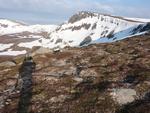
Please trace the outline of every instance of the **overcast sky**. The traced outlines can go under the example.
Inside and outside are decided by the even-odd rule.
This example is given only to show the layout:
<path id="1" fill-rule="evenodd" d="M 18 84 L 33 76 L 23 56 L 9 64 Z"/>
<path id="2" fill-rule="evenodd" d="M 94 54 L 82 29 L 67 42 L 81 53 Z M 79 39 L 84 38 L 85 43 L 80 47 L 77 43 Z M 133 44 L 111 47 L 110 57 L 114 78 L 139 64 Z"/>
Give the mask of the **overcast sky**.
<path id="1" fill-rule="evenodd" d="M 22 21 L 25 21 L 26 23 L 35 24 L 39 23 L 40 24 L 59 24 L 67 20 L 70 16 L 79 11 L 91 11 L 95 12 L 106 13 L 120 16 L 133 17 L 146 18 L 150 18 L 150 0 L 0 0 L 0 18 L 5 18 Z"/>

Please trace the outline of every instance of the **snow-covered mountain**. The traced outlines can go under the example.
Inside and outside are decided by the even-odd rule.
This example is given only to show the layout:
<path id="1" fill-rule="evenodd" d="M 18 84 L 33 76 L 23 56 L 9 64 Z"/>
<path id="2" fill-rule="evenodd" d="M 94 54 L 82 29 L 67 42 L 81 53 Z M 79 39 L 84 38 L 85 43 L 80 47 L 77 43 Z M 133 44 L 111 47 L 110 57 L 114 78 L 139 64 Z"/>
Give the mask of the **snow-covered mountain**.
<path id="1" fill-rule="evenodd" d="M 39 40 L 44 40 L 47 36 L 48 38 L 49 33 L 53 31 L 57 28 L 57 25 L 29 25 L 19 22 L 6 19 L 0 19 L 0 55 L 10 55 L 14 56 L 22 54 L 26 54 L 28 50 L 35 46 L 39 46 L 39 44 L 35 43 L 36 44 L 31 43 L 34 41 L 38 41 L 40 44 Z M 28 43 L 30 44 L 25 44 L 25 47 L 20 47 L 19 45 L 23 44 L 21 43 Z"/>
<path id="2" fill-rule="evenodd" d="M 57 46 L 61 47 L 68 46 L 74 46 L 87 44 L 91 42 L 99 39 L 103 37 L 104 39 L 104 37 L 109 40 L 118 40 L 122 39 L 131 35 L 134 35 L 139 33 L 143 33 L 147 30 L 148 30 L 150 26 L 146 23 L 142 21 L 136 20 L 131 19 L 131 20 L 125 18 L 117 17 L 109 15 L 95 13 L 87 12 L 79 12 L 71 17 L 68 22 L 58 27 L 54 32 L 50 33 L 49 39 L 50 38 L 49 46 L 50 48 L 57 45 Z M 148 29 L 143 29 L 145 27 Z"/>
<path id="3" fill-rule="evenodd" d="M 120 17 L 103 14 L 87 12 L 79 12 L 71 17 L 69 20 L 61 25 L 57 26 L 53 25 L 27 25 L 20 23 L 1 19 L 0 22 L 0 45 L 1 43 L 0 51 L 0 55 L 17 55 L 19 54 L 14 54 L 15 52 L 20 54 L 19 52 L 22 51 L 21 54 L 25 54 L 26 52 L 35 46 L 40 46 L 48 48 L 53 48 L 57 47 L 62 48 L 66 46 L 81 46 L 93 43 L 113 42 L 119 40 L 136 35 L 140 35 L 150 30 L 150 20 L 147 19 L 127 18 Z"/>
<path id="4" fill-rule="evenodd" d="M 18 33 L 25 32 L 37 33 L 44 32 L 50 32 L 58 26 L 54 25 L 27 25 L 20 22 L 18 22 L 10 20 L 4 19 L 0 19 L 0 35 L 5 35 Z"/>

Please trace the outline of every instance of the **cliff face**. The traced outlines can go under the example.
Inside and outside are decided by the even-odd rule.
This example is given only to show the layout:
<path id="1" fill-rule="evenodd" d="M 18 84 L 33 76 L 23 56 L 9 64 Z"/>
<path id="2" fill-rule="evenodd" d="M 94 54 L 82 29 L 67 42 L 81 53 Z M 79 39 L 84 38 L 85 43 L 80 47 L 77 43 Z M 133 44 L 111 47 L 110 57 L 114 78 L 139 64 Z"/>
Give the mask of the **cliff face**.
<path id="1" fill-rule="evenodd" d="M 120 41 L 112 43 L 102 44 L 95 44 L 88 46 L 80 48 L 70 48 L 70 47 L 63 49 L 59 52 L 55 53 L 51 52 L 39 54 L 34 54 L 33 58 L 36 64 L 36 68 L 32 75 L 32 97 L 30 101 L 28 110 L 33 113 L 103 113 L 149 113 L 150 101 L 150 95 L 149 97 L 150 89 L 150 59 L 149 55 L 150 51 L 150 35 L 148 32 L 147 34 L 130 38 Z M 18 70 L 20 67 L 24 58 L 18 57 L 8 62 L 15 62 L 16 66 L 15 65 L 11 65 L 4 67 L 4 62 L 2 67 L 0 67 L 0 87 L 1 95 L 0 112 L 5 113 L 16 113 L 20 99 L 21 95 L 21 91 L 14 91 L 13 87 L 16 83 L 18 76 Z"/>

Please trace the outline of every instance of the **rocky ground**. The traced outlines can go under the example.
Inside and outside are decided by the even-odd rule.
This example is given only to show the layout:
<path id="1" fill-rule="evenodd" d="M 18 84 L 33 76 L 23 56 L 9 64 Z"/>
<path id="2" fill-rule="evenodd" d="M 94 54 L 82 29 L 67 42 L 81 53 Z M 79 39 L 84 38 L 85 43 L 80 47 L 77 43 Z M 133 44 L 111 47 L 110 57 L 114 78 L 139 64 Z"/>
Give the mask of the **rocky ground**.
<path id="1" fill-rule="evenodd" d="M 113 43 L 105 44 L 100 44 L 92 45 L 80 48 L 66 48 L 59 52 L 53 52 L 45 50 L 45 53 L 39 54 L 38 48 L 33 54 L 33 61 L 29 58 L 29 62 L 36 64 L 36 68 L 34 70 L 30 70 L 34 68 L 30 65 L 24 65 L 23 61 L 25 61 L 23 56 L 12 58 L 7 57 L 3 58 L 1 56 L 0 71 L 0 113 L 25 113 L 20 111 L 20 102 L 24 96 L 24 93 L 29 93 L 25 97 L 28 104 L 24 103 L 24 107 L 26 108 L 26 112 L 33 113 L 150 113 L 150 34 L 148 33 L 142 36 L 138 36 Z M 24 85 L 29 85 L 29 90 L 28 87 L 23 88 Z"/>

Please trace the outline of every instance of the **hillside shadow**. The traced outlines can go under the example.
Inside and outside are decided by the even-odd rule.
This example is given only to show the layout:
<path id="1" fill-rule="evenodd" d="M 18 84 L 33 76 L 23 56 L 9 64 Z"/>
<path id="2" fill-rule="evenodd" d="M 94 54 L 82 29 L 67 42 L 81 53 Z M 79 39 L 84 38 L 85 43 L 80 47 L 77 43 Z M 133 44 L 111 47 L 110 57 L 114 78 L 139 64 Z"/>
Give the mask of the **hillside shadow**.
<path id="1" fill-rule="evenodd" d="M 25 58 L 22 65 L 21 66 L 19 70 L 19 75 L 22 82 L 20 86 L 21 86 L 20 94 L 20 98 L 19 100 L 17 113 L 29 113 L 30 109 L 30 107 L 32 96 L 32 84 L 33 86 L 32 77 L 32 73 L 34 72 L 36 65 L 32 58 L 33 57 L 28 57 L 30 56 L 26 57 Z"/>

